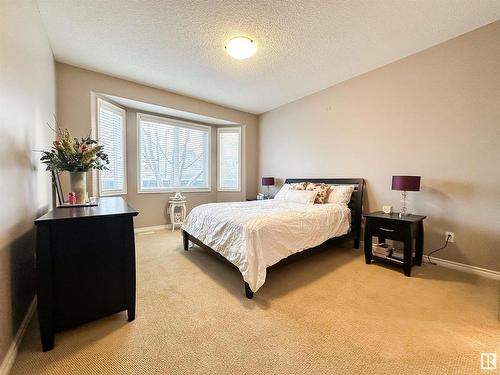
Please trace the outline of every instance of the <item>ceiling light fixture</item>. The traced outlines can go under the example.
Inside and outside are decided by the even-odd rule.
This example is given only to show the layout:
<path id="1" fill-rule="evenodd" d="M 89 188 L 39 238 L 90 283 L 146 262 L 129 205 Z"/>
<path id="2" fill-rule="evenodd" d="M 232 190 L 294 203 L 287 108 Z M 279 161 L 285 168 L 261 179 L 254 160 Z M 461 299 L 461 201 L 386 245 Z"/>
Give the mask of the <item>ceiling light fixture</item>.
<path id="1" fill-rule="evenodd" d="M 227 41 L 225 45 L 225 48 L 228 54 L 234 58 L 240 60 L 248 58 L 254 55 L 256 51 L 256 44 L 254 40 L 250 38 L 242 36 L 237 36 L 239 37 L 234 37 Z"/>

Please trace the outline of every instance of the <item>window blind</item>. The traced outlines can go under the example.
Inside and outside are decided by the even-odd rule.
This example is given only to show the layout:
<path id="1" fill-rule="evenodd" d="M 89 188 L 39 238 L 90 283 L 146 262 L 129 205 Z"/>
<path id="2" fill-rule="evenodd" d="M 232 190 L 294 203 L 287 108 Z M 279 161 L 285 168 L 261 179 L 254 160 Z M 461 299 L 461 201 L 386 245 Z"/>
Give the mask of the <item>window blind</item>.
<path id="1" fill-rule="evenodd" d="M 98 137 L 99 141 L 104 147 L 104 152 L 108 155 L 109 159 L 108 169 L 99 172 L 99 187 L 100 195 L 117 195 L 126 193 L 125 150 L 125 111 L 121 108 L 114 105 L 99 98 L 98 101 Z"/>
<path id="2" fill-rule="evenodd" d="M 241 128 L 218 128 L 218 147 L 219 153 L 218 184 L 218 190 L 231 190 L 240 191 L 241 161 Z"/>
<path id="3" fill-rule="evenodd" d="M 210 127 L 189 124 L 155 116 L 139 115 L 139 149 L 140 159 L 139 188 L 141 192 L 206 189 L 210 189 L 209 146 L 209 139 Z"/>

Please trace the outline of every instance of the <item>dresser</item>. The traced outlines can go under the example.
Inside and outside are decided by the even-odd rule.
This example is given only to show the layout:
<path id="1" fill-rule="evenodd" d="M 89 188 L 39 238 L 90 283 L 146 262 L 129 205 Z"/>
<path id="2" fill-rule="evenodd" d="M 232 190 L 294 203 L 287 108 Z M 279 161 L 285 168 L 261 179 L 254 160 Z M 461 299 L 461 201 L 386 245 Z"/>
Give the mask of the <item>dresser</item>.
<path id="1" fill-rule="evenodd" d="M 54 335 L 58 332 L 108 315 L 127 310 L 129 322 L 135 319 L 135 250 L 133 217 L 139 214 L 120 197 L 107 197 L 98 199 L 98 205 L 93 207 L 56 208 L 35 220 L 36 232 L 37 304 L 42 347 L 45 352 L 54 348 Z"/>

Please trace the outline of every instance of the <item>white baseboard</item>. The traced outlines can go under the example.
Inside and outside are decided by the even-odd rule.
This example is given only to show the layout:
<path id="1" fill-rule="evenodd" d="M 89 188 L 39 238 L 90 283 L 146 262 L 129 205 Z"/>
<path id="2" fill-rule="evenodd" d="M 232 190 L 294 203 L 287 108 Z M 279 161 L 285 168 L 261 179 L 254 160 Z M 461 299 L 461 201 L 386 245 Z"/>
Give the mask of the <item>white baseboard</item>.
<path id="1" fill-rule="evenodd" d="M 1 364 L 0 365 L 0 375 L 8 375 L 12 367 L 17 356 L 18 350 L 20 346 L 28 325 L 36 309 L 36 297 L 34 297 L 23 320 L 20 325 L 15 337 Z"/>
<path id="2" fill-rule="evenodd" d="M 431 256 L 430 258 L 432 262 L 440 266 L 453 269 L 464 272 L 500 281 L 500 272 L 465 264 L 447 260 L 433 257 Z M 423 261 L 428 262 L 428 258 L 424 255 Z"/>
<path id="3" fill-rule="evenodd" d="M 433 257 L 431 256 L 430 258 L 433 263 L 440 266 L 453 269 L 464 272 L 500 281 L 500 272 L 465 264 L 447 260 Z M 360 249 L 364 249 L 364 242 L 360 240 Z M 423 259 L 424 262 L 428 263 L 428 257 L 424 254 Z"/>
<path id="4" fill-rule="evenodd" d="M 163 225 L 152 226 L 136 228 L 134 229 L 134 233 L 139 234 L 137 233 L 142 233 L 159 231 L 173 228 L 171 224 L 165 224 Z"/>

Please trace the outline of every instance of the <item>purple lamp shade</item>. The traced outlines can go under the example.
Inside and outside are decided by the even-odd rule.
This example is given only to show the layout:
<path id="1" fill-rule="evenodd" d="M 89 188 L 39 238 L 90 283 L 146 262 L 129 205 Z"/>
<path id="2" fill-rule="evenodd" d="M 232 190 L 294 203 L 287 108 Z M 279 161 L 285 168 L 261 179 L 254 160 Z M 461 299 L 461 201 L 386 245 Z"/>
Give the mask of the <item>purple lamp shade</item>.
<path id="1" fill-rule="evenodd" d="M 274 186 L 275 182 L 275 181 L 274 177 L 262 177 L 262 186 Z"/>
<path id="2" fill-rule="evenodd" d="M 393 176 L 392 179 L 392 190 L 405 191 L 419 191 L 420 189 L 420 183 L 421 177 L 419 176 Z"/>

